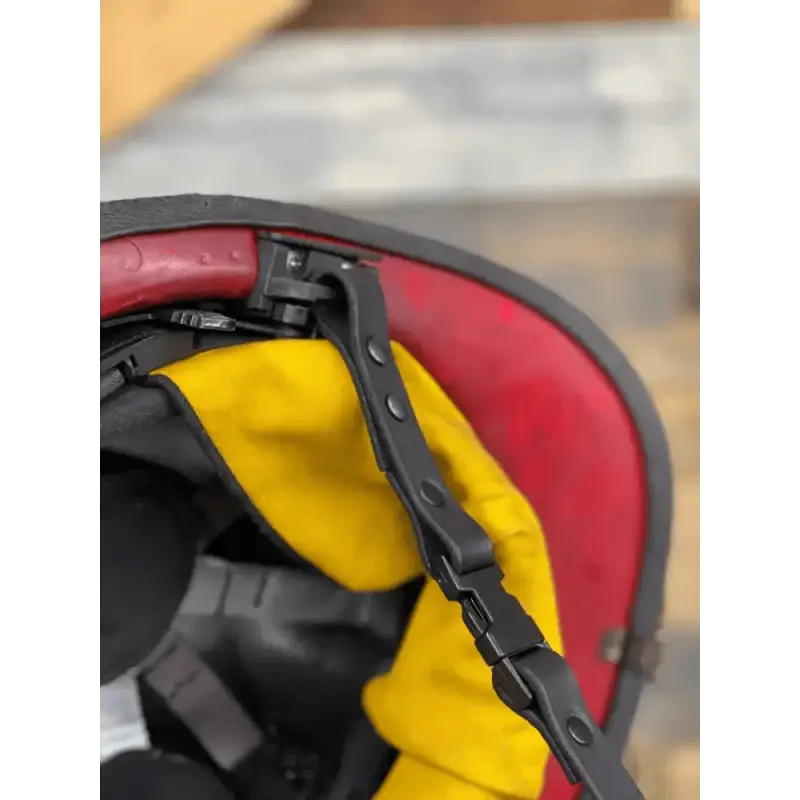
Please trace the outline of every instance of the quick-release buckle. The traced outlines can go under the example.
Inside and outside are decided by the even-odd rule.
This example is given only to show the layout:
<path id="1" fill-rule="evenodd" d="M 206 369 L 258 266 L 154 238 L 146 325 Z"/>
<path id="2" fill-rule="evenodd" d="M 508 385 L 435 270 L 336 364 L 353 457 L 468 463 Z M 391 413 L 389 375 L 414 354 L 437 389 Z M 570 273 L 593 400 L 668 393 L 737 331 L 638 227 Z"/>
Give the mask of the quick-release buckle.
<path id="1" fill-rule="evenodd" d="M 534 621 L 526 612 L 517 598 L 507 592 L 502 584 L 503 572 L 497 564 L 465 574 L 458 574 L 446 558 L 440 556 L 434 576 L 448 600 L 460 602 L 463 621 L 474 637 L 477 649 L 488 666 L 493 667 L 501 661 L 536 647 L 546 644 L 544 636 Z"/>
<path id="2" fill-rule="evenodd" d="M 502 584 L 503 572 L 497 564 L 465 574 L 458 574 L 445 557 L 439 557 L 433 576 L 447 598 L 460 604 L 464 623 L 475 639 L 476 648 L 492 671 L 492 684 L 497 697 L 511 710 L 529 721 L 541 734 L 571 782 L 578 780 L 571 751 L 565 740 L 567 721 L 561 723 L 552 712 L 553 703 L 548 696 L 548 687 L 539 681 L 531 681 L 531 667 L 538 664 L 537 651 L 548 651 L 547 659 L 560 661 L 561 669 L 571 672 L 566 664 L 548 645 L 542 632 L 515 597 L 506 592 Z M 518 659 L 527 665 L 527 679 L 518 666 Z M 569 698 L 571 702 L 581 704 L 580 694 Z"/>

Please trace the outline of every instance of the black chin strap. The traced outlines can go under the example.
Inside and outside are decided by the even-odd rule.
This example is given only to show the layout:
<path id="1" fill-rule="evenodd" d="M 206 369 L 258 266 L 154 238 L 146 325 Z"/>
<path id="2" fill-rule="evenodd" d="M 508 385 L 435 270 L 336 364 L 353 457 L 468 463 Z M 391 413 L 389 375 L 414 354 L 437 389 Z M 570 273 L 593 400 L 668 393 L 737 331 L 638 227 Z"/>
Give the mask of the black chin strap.
<path id="1" fill-rule="evenodd" d="M 377 462 L 409 514 L 426 569 L 448 598 L 461 604 L 463 619 L 487 665 L 492 669 L 494 688 L 501 701 L 540 731 L 571 783 L 582 783 L 597 800 L 638 800 L 643 797 L 621 762 L 621 754 L 614 749 L 588 711 L 574 675 L 564 659 L 549 647 L 539 627 L 516 599 L 505 591 L 489 537 L 449 493 L 423 436 L 392 355 L 385 303 L 377 271 L 373 267 L 341 258 L 340 254 L 312 250 L 305 259 L 308 278 L 336 289 L 336 299 L 314 303 L 313 310 L 319 332 L 337 348 L 346 363 L 358 390 Z"/>

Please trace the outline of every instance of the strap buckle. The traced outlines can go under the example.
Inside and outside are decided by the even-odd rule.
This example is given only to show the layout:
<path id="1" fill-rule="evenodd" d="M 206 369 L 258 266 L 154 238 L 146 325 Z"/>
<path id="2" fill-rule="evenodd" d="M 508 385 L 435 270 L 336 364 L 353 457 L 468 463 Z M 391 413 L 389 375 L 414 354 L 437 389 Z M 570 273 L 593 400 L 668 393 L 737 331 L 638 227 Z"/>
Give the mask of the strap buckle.
<path id="1" fill-rule="evenodd" d="M 487 665 L 493 667 L 504 660 L 537 647 L 546 645 L 544 636 L 536 623 L 525 611 L 518 599 L 506 592 L 501 583 L 503 572 L 497 564 L 463 575 L 456 572 L 445 558 L 439 558 L 438 568 L 433 575 L 448 600 L 459 602 L 462 609 L 462 617 L 466 626 L 475 639 L 477 648 Z"/>
<path id="2" fill-rule="evenodd" d="M 433 576 L 449 600 L 460 603 L 465 624 L 475 639 L 476 647 L 492 672 L 493 687 L 500 700 L 513 711 L 531 723 L 544 738 L 571 783 L 581 782 L 599 798 L 618 800 L 638 800 L 642 796 L 619 759 L 613 752 L 585 706 L 574 674 L 562 657 L 550 648 L 538 626 L 515 597 L 506 592 L 502 585 L 503 572 L 497 564 L 466 574 L 458 574 L 445 558 L 440 558 Z"/>

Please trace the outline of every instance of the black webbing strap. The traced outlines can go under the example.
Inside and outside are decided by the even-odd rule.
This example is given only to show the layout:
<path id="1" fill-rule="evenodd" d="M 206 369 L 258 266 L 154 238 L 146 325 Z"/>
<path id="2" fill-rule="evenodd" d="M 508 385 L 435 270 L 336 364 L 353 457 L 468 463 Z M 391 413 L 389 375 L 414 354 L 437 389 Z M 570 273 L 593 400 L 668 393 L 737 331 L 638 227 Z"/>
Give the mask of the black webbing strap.
<path id="1" fill-rule="evenodd" d="M 598 800 L 639 800 L 643 797 L 622 764 L 621 754 L 614 749 L 587 710 L 575 677 L 565 660 L 548 646 L 540 629 L 515 598 L 506 592 L 501 583 L 503 574 L 494 557 L 493 547 L 485 531 L 464 511 L 448 491 L 423 436 L 391 352 L 386 307 L 377 271 L 372 267 L 347 261 L 333 254 L 311 251 L 308 261 L 310 277 L 337 289 L 337 300 L 316 304 L 314 312 L 320 333 L 336 347 L 346 363 L 357 388 L 378 465 L 398 495 L 410 517 L 425 567 L 449 600 L 460 603 L 464 621 L 475 639 L 477 648 L 493 673 L 493 686 L 501 700 L 540 731 L 571 783 L 581 783 Z"/>
<path id="2" fill-rule="evenodd" d="M 176 631 L 171 631 L 141 670 L 141 678 L 162 701 L 166 707 L 187 729 L 213 762 L 224 772 L 240 800 L 307 800 L 311 791 L 324 777 L 319 769 L 317 755 L 293 748 L 289 743 L 277 741 L 272 732 L 264 733 L 214 670 Z M 194 609 L 219 608 L 219 598 L 228 597 L 234 606 L 246 604 L 245 594 L 252 600 L 253 580 L 249 586 L 230 587 L 223 570 L 205 570 L 195 579 L 182 609 L 185 614 L 187 604 Z"/>
<path id="3" fill-rule="evenodd" d="M 285 777 L 274 769 L 271 746 L 250 716 L 208 664 L 174 632 L 170 632 L 140 676 L 162 700 L 166 706 L 186 727 L 216 765 L 227 774 L 236 791 L 236 796 L 245 800 L 302 800 L 302 795 L 294 790 Z"/>
<path id="4" fill-rule="evenodd" d="M 171 712 L 184 723 L 215 763 L 226 772 L 233 772 L 263 746 L 263 735 L 257 726 L 211 668 L 177 634 L 170 632 L 142 672 L 142 678 L 163 700 Z"/>

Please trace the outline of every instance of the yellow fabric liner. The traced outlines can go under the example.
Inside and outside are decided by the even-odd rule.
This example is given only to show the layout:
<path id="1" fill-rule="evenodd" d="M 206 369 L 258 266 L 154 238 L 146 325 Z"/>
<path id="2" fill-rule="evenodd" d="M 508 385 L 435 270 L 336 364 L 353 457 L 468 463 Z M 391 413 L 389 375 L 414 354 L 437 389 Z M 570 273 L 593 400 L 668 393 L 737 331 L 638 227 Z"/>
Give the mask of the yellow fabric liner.
<path id="1" fill-rule="evenodd" d="M 407 514 L 376 465 L 355 389 L 341 357 L 327 341 L 283 341 L 250 344 L 201 354 L 161 370 L 182 392 L 244 491 L 289 545 L 331 578 L 354 591 L 389 590 L 420 574 L 422 567 Z M 499 798 L 537 798 L 541 792 L 548 749 L 538 733 L 499 702 L 491 687 L 491 677 L 462 621 L 458 605 L 448 602 L 430 579 L 424 589 L 391 672 L 372 680 L 364 691 L 363 704 L 378 732 L 402 753 L 375 800 L 495 800 Z M 555 594 L 543 533 L 534 512 L 479 441 L 464 417 L 430 376 L 400 345 L 392 348 L 420 424 L 450 490 L 493 539 L 507 590 L 517 596 L 557 651 L 562 651 Z"/>

